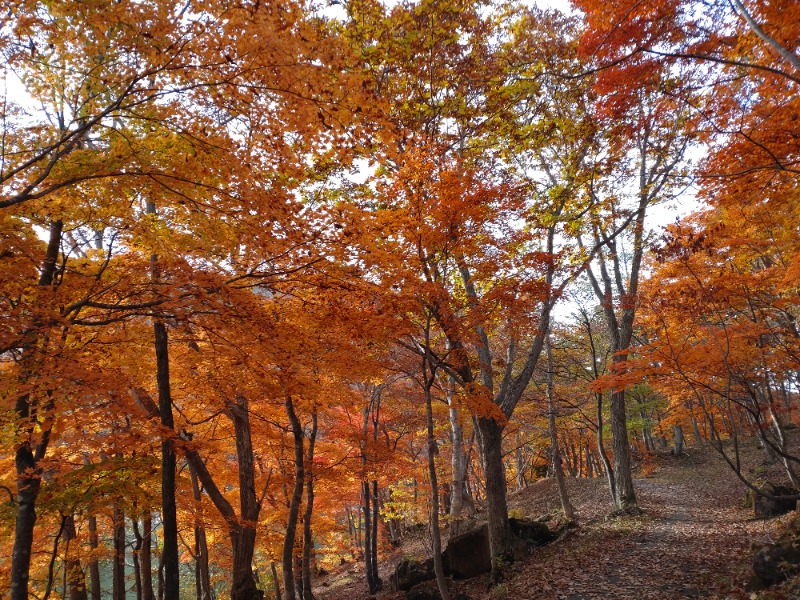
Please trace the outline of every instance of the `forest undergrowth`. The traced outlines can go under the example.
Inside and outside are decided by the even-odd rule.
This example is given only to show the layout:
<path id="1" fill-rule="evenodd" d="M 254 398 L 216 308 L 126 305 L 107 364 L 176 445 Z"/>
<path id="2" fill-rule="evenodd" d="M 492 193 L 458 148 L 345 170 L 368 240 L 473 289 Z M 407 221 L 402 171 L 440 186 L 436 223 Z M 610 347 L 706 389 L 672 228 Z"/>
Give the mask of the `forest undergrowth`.
<path id="1" fill-rule="evenodd" d="M 578 516 L 579 526 L 551 545 L 534 549 L 526 559 L 508 566 L 503 582 L 490 586 L 488 575 L 455 583 L 454 590 L 475 600 L 526 599 L 588 600 L 605 598 L 623 600 L 701 598 L 777 600 L 800 597 L 800 582 L 796 579 L 769 589 L 756 592 L 746 589 L 752 574 L 752 544 L 775 539 L 795 514 L 766 520 L 754 518 L 746 503 L 746 488 L 712 449 L 692 446 L 684 456 L 654 455 L 644 461 L 635 480 L 642 516 L 611 517 L 605 479 L 568 479 L 568 488 Z M 509 496 L 511 513 L 537 517 L 559 511 L 558 494 L 554 479 L 543 479 Z M 318 600 L 360 600 L 370 598 L 362 578 L 361 565 L 348 564 L 320 581 Z M 387 589 L 390 573 L 402 557 L 424 557 L 426 545 L 424 535 L 412 536 L 380 565 Z M 755 447 L 745 449 L 742 457 L 751 477 L 780 480 L 780 469 L 763 461 L 763 454 Z M 383 600 L 399 600 L 406 595 L 385 590 L 376 597 Z"/>

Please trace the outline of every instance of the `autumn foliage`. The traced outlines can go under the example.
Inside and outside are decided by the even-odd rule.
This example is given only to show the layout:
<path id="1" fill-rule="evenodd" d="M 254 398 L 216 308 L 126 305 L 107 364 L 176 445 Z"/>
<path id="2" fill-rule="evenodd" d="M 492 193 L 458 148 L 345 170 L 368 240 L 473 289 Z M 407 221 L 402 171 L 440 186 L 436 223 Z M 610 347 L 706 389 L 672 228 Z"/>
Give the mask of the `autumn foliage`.
<path id="1" fill-rule="evenodd" d="M 300 2 L 13 2 L 3 3 L 0 49 L 4 63 L 0 192 L 0 597 L 98 599 L 101 591 L 151 600 L 160 592 L 251 600 L 268 595 L 311 600 L 314 574 L 345 561 L 364 561 L 370 594 L 381 589 L 377 561 L 412 528 L 432 521 L 455 535 L 467 517 L 486 515 L 496 577 L 516 544 L 508 523 L 507 492 L 545 476 L 607 477 L 613 511 L 638 512 L 631 470 L 669 445 L 680 453 L 685 429 L 696 443 L 709 443 L 739 468 L 729 441 L 757 434 L 799 488 L 785 431 L 797 423 L 800 358 L 800 125 L 800 9 L 795 2 L 576 1 L 569 15 L 512 2 L 428 1 L 393 4 L 361 0 L 323 5 Z"/>

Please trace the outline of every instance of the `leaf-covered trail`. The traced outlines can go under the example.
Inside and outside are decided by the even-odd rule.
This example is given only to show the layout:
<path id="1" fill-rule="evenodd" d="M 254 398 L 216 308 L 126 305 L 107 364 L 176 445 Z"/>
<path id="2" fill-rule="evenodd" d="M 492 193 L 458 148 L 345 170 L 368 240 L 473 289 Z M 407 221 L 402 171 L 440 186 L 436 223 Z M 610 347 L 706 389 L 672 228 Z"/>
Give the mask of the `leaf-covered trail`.
<path id="1" fill-rule="evenodd" d="M 700 463 L 691 458 L 666 461 L 653 477 L 636 479 L 636 488 L 643 516 L 606 520 L 601 512 L 607 510 L 607 500 L 599 497 L 600 506 L 589 506 L 587 497 L 578 498 L 579 514 L 583 514 L 584 526 L 569 540 L 535 551 L 528 561 L 514 567 L 515 575 L 507 580 L 505 593 L 511 598 L 587 600 L 598 598 L 628 599 L 707 598 L 748 597 L 742 590 L 749 573 L 751 539 L 768 534 L 773 528 L 769 522 L 752 520 L 750 511 L 743 507 L 744 492 L 742 487 L 715 457 L 706 455 Z M 498 597 L 496 593 L 482 597 Z"/>
<path id="2" fill-rule="evenodd" d="M 605 479 L 568 480 L 568 487 L 580 521 L 580 527 L 552 545 L 536 549 L 525 559 L 509 566 L 505 580 L 495 588 L 489 585 L 487 576 L 455 584 L 455 591 L 464 593 L 474 600 L 595 600 L 663 600 L 687 598 L 750 598 L 743 588 L 750 576 L 751 542 L 771 536 L 781 519 L 769 521 L 755 520 L 744 506 L 745 489 L 719 457 L 707 450 L 690 450 L 688 456 L 680 458 L 661 457 L 652 476 L 636 478 L 636 488 L 643 515 L 636 517 L 606 518 L 610 509 Z M 558 509 L 558 495 L 553 480 L 544 480 L 510 496 L 510 508 L 530 516 L 546 514 Z M 350 565 L 348 583 L 341 587 L 334 582 L 317 597 L 326 600 L 346 597 L 350 600 L 369 599 L 357 565 Z M 404 599 L 403 594 L 382 592 L 377 597 L 384 600 Z M 385 562 L 382 570 L 385 581 L 397 560 Z M 410 547 L 404 547 L 401 554 L 416 554 Z"/>

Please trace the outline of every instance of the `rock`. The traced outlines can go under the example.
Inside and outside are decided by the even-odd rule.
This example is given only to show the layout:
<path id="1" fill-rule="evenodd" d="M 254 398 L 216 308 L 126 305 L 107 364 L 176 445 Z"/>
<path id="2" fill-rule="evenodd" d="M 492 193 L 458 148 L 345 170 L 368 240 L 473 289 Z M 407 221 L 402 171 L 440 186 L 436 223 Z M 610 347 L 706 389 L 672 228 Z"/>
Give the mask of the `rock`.
<path id="1" fill-rule="evenodd" d="M 407 600 L 441 600 L 441 598 L 436 581 L 435 580 L 418 584 L 409 590 L 406 596 Z"/>
<path id="2" fill-rule="evenodd" d="M 491 570 L 491 564 L 489 548 L 488 525 L 484 524 L 480 527 L 462 534 L 451 539 L 442 555 L 444 570 L 446 574 L 456 579 L 467 579 L 478 576 Z"/>
<path id="3" fill-rule="evenodd" d="M 769 498 L 755 493 L 752 502 L 754 514 L 757 518 L 769 518 L 788 513 L 795 510 L 797 506 L 797 499 L 777 499 Z M 797 490 L 784 486 L 767 483 L 760 489 L 764 492 L 772 496 L 797 495 Z"/>
<path id="4" fill-rule="evenodd" d="M 511 518 L 509 521 L 513 533 L 519 538 L 525 541 L 532 546 L 542 546 L 547 544 L 554 540 L 557 536 L 553 533 L 545 523 L 530 519 L 523 519 Z"/>
<path id="5" fill-rule="evenodd" d="M 488 534 L 488 525 L 484 524 L 480 527 L 467 532 L 451 539 L 442 555 L 445 574 L 456 579 L 469 579 L 491 571 L 491 561 Z M 526 543 L 528 548 L 532 546 L 542 546 L 556 539 L 557 535 L 549 529 L 546 524 L 530 519 L 510 518 L 510 526 L 515 536 Z M 512 552 L 512 558 L 520 558 L 520 552 Z"/>
<path id="6" fill-rule="evenodd" d="M 797 546 L 797 540 L 789 540 L 773 544 L 767 544 L 757 552 L 753 560 L 753 569 L 759 580 L 768 586 L 784 581 L 790 575 L 800 571 L 800 550 Z"/>
<path id="7" fill-rule="evenodd" d="M 407 592 L 420 583 L 435 579 L 435 575 L 433 567 L 433 560 L 429 559 L 423 563 L 414 560 L 404 559 L 396 567 L 394 572 L 391 577 L 391 590 Z"/>

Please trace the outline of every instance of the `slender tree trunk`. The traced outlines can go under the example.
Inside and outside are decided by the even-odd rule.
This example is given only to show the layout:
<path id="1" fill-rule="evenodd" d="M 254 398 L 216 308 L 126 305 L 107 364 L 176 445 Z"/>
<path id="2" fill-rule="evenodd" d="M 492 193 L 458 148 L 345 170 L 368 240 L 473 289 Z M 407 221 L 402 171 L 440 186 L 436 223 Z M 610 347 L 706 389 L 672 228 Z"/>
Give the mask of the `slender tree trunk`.
<path id="1" fill-rule="evenodd" d="M 291 397 L 287 397 L 285 405 L 290 421 L 294 439 L 295 467 L 295 481 L 294 490 L 290 502 L 289 512 L 283 548 L 282 562 L 284 585 L 284 600 L 296 600 L 295 580 L 293 565 L 293 560 L 297 525 L 299 517 L 299 510 L 302 499 L 304 483 L 304 446 L 303 442 L 304 434 L 301 424 L 296 414 Z"/>
<path id="2" fill-rule="evenodd" d="M 73 515 L 68 515 L 65 520 L 64 533 L 66 545 L 65 548 L 65 575 L 69 585 L 69 600 L 88 600 L 85 575 L 80 562 L 79 556 L 72 552 L 71 543 L 76 537 L 76 533 L 74 519 Z"/>
<path id="3" fill-rule="evenodd" d="M 306 475 L 306 506 L 303 523 L 303 537 L 302 574 L 303 588 L 303 600 L 314 600 L 312 589 L 311 567 L 313 547 L 312 522 L 314 499 L 313 465 L 315 444 L 317 432 L 317 412 L 315 407 L 312 413 L 312 426 L 308 443 Z"/>
<path id="4" fill-rule="evenodd" d="M 45 590 L 42 596 L 41 595 L 42 600 L 48 600 L 55 584 L 55 565 L 58 554 L 58 549 L 61 537 L 64 532 L 67 518 L 62 512 L 60 526 L 55 536 L 48 566 L 48 573 Z M 62 580 L 62 589 L 66 586 L 66 581 Z"/>
<path id="5" fill-rule="evenodd" d="M 97 525 L 97 521 L 95 516 L 91 515 L 88 517 L 89 539 L 89 544 L 92 555 L 89 564 L 89 568 L 91 591 L 91 600 L 101 600 L 101 585 L 98 556 L 97 558 L 99 543 Z"/>
<path id="6" fill-rule="evenodd" d="M 695 417 L 692 415 L 691 420 L 693 435 L 695 439 L 695 443 L 698 445 L 702 444 L 703 437 L 700 431 L 698 423 Z"/>
<path id="7" fill-rule="evenodd" d="M 378 480 L 372 480 L 372 520 L 371 539 L 372 537 L 371 548 L 372 556 L 371 565 L 373 570 L 372 574 L 372 578 L 376 585 L 378 591 L 382 589 L 383 583 L 379 575 L 378 560 L 378 543 L 379 513 Z"/>
<path id="8" fill-rule="evenodd" d="M 604 438 L 603 394 L 597 392 L 596 396 L 597 404 L 597 420 L 598 424 L 597 433 L 597 448 L 606 475 L 612 502 L 616 503 L 616 481 L 615 474 L 605 449 Z"/>
<path id="9" fill-rule="evenodd" d="M 276 567 L 275 562 L 271 560 L 271 570 L 273 581 L 275 596 L 275 600 L 282 600 L 279 578 Z"/>
<path id="10" fill-rule="evenodd" d="M 521 435 L 519 430 L 517 430 L 516 441 L 516 449 L 515 453 L 516 465 L 516 469 L 517 489 L 520 490 L 527 486 L 527 482 L 525 476 L 525 453 L 523 448 Z"/>
<path id="11" fill-rule="evenodd" d="M 138 600 L 142 600 L 143 594 L 143 588 L 141 562 L 140 558 L 143 542 L 137 519 L 132 518 L 132 529 L 135 541 L 132 554 L 133 558 L 136 598 Z"/>
<path id="12" fill-rule="evenodd" d="M 126 536 L 125 521 L 125 514 L 118 500 L 113 505 L 113 541 L 114 551 L 112 563 L 113 581 L 112 592 L 113 600 L 125 600 L 126 592 L 125 569 Z"/>
<path id="13" fill-rule="evenodd" d="M 370 594 L 375 594 L 378 590 L 378 585 L 375 579 L 375 567 L 373 564 L 373 555 L 372 548 L 373 544 L 372 531 L 372 521 L 371 498 L 369 480 L 363 480 L 361 485 L 364 531 L 364 549 L 365 569 L 368 587 Z"/>
<path id="14" fill-rule="evenodd" d="M 162 508 L 161 512 L 163 545 L 162 553 L 165 598 L 179 598 L 179 571 L 178 548 L 177 511 L 175 496 L 176 456 L 171 440 L 166 436 L 162 441 Z M 166 327 L 163 322 L 157 321 L 153 324 L 155 344 L 160 422 L 167 432 L 174 430 L 170 384 L 168 345 L 168 339 Z"/>
<path id="15" fill-rule="evenodd" d="M 154 600 L 152 570 L 152 517 L 149 509 L 144 514 L 142 520 L 142 543 L 140 559 L 142 574 L 142 600 Z"/>
<path id="16" fill-rule="evenodd" d="M 464 505 L 464 498 L 466 467 L 467 462 L 464 448 L 463 429 L 460 422 L 458 411 L 454 401 L 454 392 L 451 385 L 448 390 L 447 397 L 449 408 L 449 416 L 452 445 L 451 460 L 452 480 L 451 484 L 450 527 L 450 536 L 457 536 L 461 532 L 462 516 Z"/>
<path id="17" fill-rule="evenodd" d="M 258 589 L 253 569 L 253 559 L 255 550 L 256 528 L 260 512 L 260 508 L 255 489 L 255 465 L 249 417 L 249 401 L 244 395 L 238 395 L 228 405 L 228 411 L 234 425 L 238 468 L 240 511 L 241 517 L 232 537 L 233 545 L 233 575 L 232 600 L 263 600 L 263 593 Z"/>
<path id="18" fill-rule="evenodd" d="M 300 546 L 300 542 L 299 538 L 296 542 L 295 550 L 293 556 L 293 571 L 295 588 L 295 592 L 298 598 L 302 599 L 303 597 L 302 561 L 302 549 Z"/>
<path id="19" fill-rule="evenodd" d="M 190 464 L 189 467 L 192 489 L 196 507 L 194 530 L 195 546 L 194 552 L 196 557 L 195 572 L 196 590 L 197 600 L 211 600 L 212 597 L 211 592 L 207 539 L 202 517 L 202 495 L 196 471 Z"/>
<path id="20" fill-rule="evenodd" d="M 32 420 L 39 416 L 45 417 L 44 424 L 54 422 L 44 414 L 53 409 L 48 406 L 40 406 L 26 394 L 19 396 L 15 404 L 15 410 L 21 432 L 26 431 L 28 435 L 21 435 L 22 442 L 17 446 L 15 460 L 17 487 L 17 509 L 11 569 L 10 600 L 27 600 L 31 556 L 36 518 L 35 505 L 41 483 L 41 470 L 38 463 L 44 458 L 49 443 L 52 425 L 44 425 L 37 444 L 33 439 L 35 424 Z M 52 287 L 54 283 L 63 227 L 61 220 L 50 223 L 48 244 L 38 284 L 40 288 Z M 22 361 L 23 367 L 27 368 L 30 353 L 36 352 L 40 336 L 36 329 L 38 324 L 34 322 L 30 341 L 26 341 Z M 52 399 L 48 399 L 46 405 L 52 405 Z"/>
<path id="21" fill-rule="evenodd" d="M 170 439 L 166 436 L 162 441 L 162 463 L 161 467 L 162 485 L 162 505 L 161 510 L 163 547 L 161 558 L 163 585 L 160 589 L 167 598 L 179 598 L 179 571 L 177 513 L 175 495 L 176 459 L 175 450 Z M 159 320 L 153 321 L 159 415 L 162 427 L 167 431 L 172 432 L 174 428 L 170 383 L 168 343 L 168 336 L 165 324 Z M 159 278 L 158 256 L 154 253 L 150 257 L 151 281 L 156 282 Z M 156 216 L 156 207 L 154 202 L 148 200 L 145 213 Z"/>
<path id="22" fill-rule="evenodd" d="M 346 506 L 345 509 L 346 516 L 348 523 L 348 527 L 351 538 L 351 543 L 353 547 L 358 550 L 362 548 L 360 535 L 358 534 L 358 530 L 356 525 L 355 518 L 353 512 L 349 506 Z"/>
<path id="23" fill-rule="evenodd" d="M 361 456 L 363 475 L 361 486 L 363 506 L 364 538 L 364 555 L 367 583 L 370 594 L 376 594 L 381 588 L 382 582 L 379 576 L 377 559 L 378 533 L 378 488 L 376 480 L 371 483 L 374 490 L 374 499 L 372 493 L 367 471 L 369 460 L 367 449 L 369 442 L 369 434 L 370 422 L 372 422 L 372 437 L 373 444 L 377 441 L 380 400 L 383 386 L 378 386 L 370 389 L 370 398 L 363 411 L 363 446 L 361 450 Z"/>
<path id="24" fill-rule="evenodd" d="M 549 429 L 552 451 L 553 467 L 559 493 L 560 502 L 566 519 L 570 521 L 575 521 L 575 512 L 569 498 L 563 471 L 556 427 L 556 421 L 555 416 L 556 410 L 554 386 L 554 368 L 550 338 L 548 334 L 546 345 L 548 371 L 547 378 L 548 412 L 548 419 Z"/>
<path id="25" fill-rule="evenodd" d="M 585 449 L 586 457 L 586 467 L 585 478 L 594 478 L 594 461 L 592 453 L 587 440 L 587 445 Z"/>
<path id="26" fill-rule="evenodd" d="M 439 491 L 435 460 L 435 456 L 437 448 L 434 433 L 432 410 L 431 388 L 435 380 L 435 372 L 428 374 L 428 359 L 427 351 L 422 364 L 423 371 L 427 433 L 427 443 L 428 467 L 431 486 L 431 533 L 432 537 L 434 570 L 438 589 L 442 600 L 450 600 L 442 562 L 442 552 L 441 537 L 439 525 Z"/>
<path id="27" fill-rule="evenodd" d="M 763 394 L 767 402 L 768 409 L 773 428 L 778 441 L 778 445 L 781 455 L 780 457 L 792 485 L 796 488 L 800 487 L 800 483 L 794 470 L 792 462 L 785 456 L 786 452 L 786 436 L 775 403 L 771 385 L 765 381 Z"/>
<path id="28" fill-rule="evenodd" d="M 154 600 L 152 578 L 152 554 L 151 550 L 152 542 L 152 522 L 149 510 L 142 515 L 142 531 L 139 530 L 139 524 L 137 520 L 133 520 L 133 531 L 136 542 L 134 553 L 134 564 L 136 572 L 137 590 L 137 600 Z"/>

